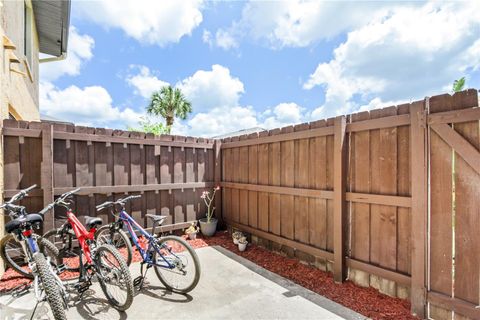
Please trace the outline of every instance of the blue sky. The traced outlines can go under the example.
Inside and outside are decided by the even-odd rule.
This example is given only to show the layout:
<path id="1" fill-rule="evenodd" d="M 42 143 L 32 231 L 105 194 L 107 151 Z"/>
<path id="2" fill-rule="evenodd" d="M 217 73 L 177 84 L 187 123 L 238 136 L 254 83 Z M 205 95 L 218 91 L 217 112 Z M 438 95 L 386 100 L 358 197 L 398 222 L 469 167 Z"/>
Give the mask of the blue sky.
<path id="1" fill-rule="evenodd" d="M 466 75 L 468 87 L 480 88 L 480 8 L 477 2 L 452 3 L 432 2 L 309 2 L 305 1 L 265 2 L 141 1 L 74 1 L 72 5 L 71 30 L 67 60 L 41 65 L 40 106 L 41 112 L 57 118 L 85 125 L 123 129 L 137 124 L 140 118 L 145 116 L 144 110 L 151 92 L 167 84 L 179 86 L 193 105 L 193 112 L 186 121 L 177 121 L 172 130 L 177 134 L 211 136 L 250 127 L 259 126 L 267 129 L 405 102 L 450 90 L 454 79 Z"/>

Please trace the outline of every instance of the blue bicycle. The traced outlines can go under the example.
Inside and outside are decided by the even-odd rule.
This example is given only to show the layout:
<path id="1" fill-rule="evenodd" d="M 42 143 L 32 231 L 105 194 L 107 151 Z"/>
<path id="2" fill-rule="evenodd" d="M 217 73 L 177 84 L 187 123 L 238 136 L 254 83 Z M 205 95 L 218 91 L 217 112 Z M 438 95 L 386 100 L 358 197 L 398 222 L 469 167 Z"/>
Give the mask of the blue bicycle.
<path id="1" fill-rule="evenodd" d="M 166 218 L 166 216 L 147 214 L 147 217 L 151 219 L 153 223 L 152 234 L 144 230 L 125 210 L 126 203 L 131 200 L 141 198 L 141 195 L 133 195 L 114 201 L 108 201 L 96 206 L 98 212 L 107 208 L 111 208 L 111 213 L 116 217 L 116 221 L 99 229 L 96 234 L 97 243 L 108 243 L 114 245 L 121 251 L 127 251 L 127 257 L 131 257 L 133 251 L 129 241 L 117 241 L 125 238 L 123 230 L 125 225 L 131 239 L 138 250 L 143 260 L 141 264 L 140 276 L 134 279 L 134 285 L 142 288 L 148 269 L 153 267 L 158 278 L 166 288 L 174 292 L 181 293 L 186 293 L 194 289 L 198 283 L 200 278 L 200 265 L 198 257 L 194 249 L 183 238 L 171 235 L 158 238 L 154 236 L 156 227 L 161 225 Z M 145 242 L 141 244 L 135 231 L 145 238 Z"/>

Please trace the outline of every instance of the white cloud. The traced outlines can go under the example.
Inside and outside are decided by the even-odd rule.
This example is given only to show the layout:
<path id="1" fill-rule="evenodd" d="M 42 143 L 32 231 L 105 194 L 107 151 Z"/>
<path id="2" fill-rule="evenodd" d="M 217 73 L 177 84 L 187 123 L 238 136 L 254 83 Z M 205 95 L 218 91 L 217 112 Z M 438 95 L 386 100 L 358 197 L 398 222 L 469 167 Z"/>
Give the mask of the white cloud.
<path id="1" fill-rule="evenodd" d="M 219 29 L 224 38 L 233 39 L 229 42 L 238 42 L 235 39 L 245 36 L 264 42 L 265 40 L 272 48 L 291 47 L 305 47 L 322 40 L 327 40 L 343 32 L 365 24 L 372 20 L 385 15 L 390 8 L 401 5 L 405 7 L 406 3 L 374 2 L 320 1 L 291 0 L 292 1 L 252 1 L 246 4 L 243 10 L 241 19 L 235 22 L 226 30 Z"/>
<path id="2" fill-rule="evenodd" d="M 232 32 L 221 29 L 216 31 L 214 39 L 211 32 L 207 30 L 204 30 L 202 38 L 203 42 L 208 44 L 210 47 L 215 46 L 219 47 L 225 50 L 228 50 L 234 48 L 238 48 L 239 44 L 236 38 Z"/>
<path id="3" fill-rule="evenodd" d="M 132 69 L 138 69 L 139 73 L 133 75 L 133 74 L 128 75 L 126 80 L 128 84 L 134 87 L 134 93 L 140 95 L 145 98 L 150 98 L 153 92 L 159 90 L 163 87 L 169 85 L 169 83 L 165 81 L 159 79 L 157 76 L 153 75 L 149 68 L 145 66 L 131 66 Z"/>
<path id="4" fill-rule="evenodd" d="M 118 28 L 124 31 L 128 36 L 133 38 L 142 43 L 149 44 L 155 44 L 163 46 L 169 43 L 174 43 L 179 42 L 182 37 L 191 33 L 203 20 L 202 12 L 203 4 L 203 0 L 185 0 L 181 1 L 171 0 L 154 1 L 144 0 L 103 0 L 101 1 L 81 1 L 77 3 L 78 12 L 81 16 L 85 17 L 106 28 Z"/>
<path id="5" fill-rule="evenodd" d="M 111 96 L 106 89 L 100 86 L 89 86 L 82 88 L 73 85 L 63 89 L 59 89 L 52 84 L 47 82 L 40 83 L 40 109 L 41 113 L 64 121 L 72 122 L 78 125 L 115 127 L 124 129 L 128 126 L 136 126 L 142 114 L 135 111 L 130 108 L 121 109 L 113 105 Z"/>
<path id="6" fill-rule="evenodd" d="M 322 107 L 326 116 L 349 112 L 359 107 L 358 101 L 367 101 L 378 97 L 380 99 L 366 105 L 378 105 L 379 101 L 394 101 L 421 98 L 426 95 L 437 93 L 456 79 L 480 67 L 480 32 L 480 2 L 463 2 L 461 3 L 428 3 L 419 8 L 407 7 L 396 8 L 392 13 L 384 17 L 349 33 L 346 41 L 335 49 L 333 59 L 328 62 L 320 63 L 304 86 L 305 90 L 319 86 L 325 88 L 325 102 Z"/>
<path id="7" fill-rule="evenodd" d="M 269 115 L 262 123 L 262 127 L 269 129 L 295 124 L 301 123 L 304 119 L 303 113 L 304 109 L 295 103 L 280 103 L 270 111 L 271 110 L 267 110 L 264 114 Z"/>
<path id="8" fill-rule="evenodd" d="M 211 71 L 201 70 L 197 71 L 191 76 L 181 81 L 177 85 L 191 102 L 195 111 L 205 111 L 213 108 L 238 106 L 240 97 L 244 92 L 244 85 L 238 78 L 231 76 L 229 68 L 219 65 L 213 65 Z"/>
<path id="9" fill-rule="evenodd" d="M 95 42 L 93 38 L 85 34 L 80 34 L 76 28 L 72 26 L 69 33 L 68 52 L 65 60 L 40 64 L 40 71 L 41 81 L 53 81 L 64 75 L 74 76 L 78 75 L 83 64 L 93 57 L 93 50 Z"/>

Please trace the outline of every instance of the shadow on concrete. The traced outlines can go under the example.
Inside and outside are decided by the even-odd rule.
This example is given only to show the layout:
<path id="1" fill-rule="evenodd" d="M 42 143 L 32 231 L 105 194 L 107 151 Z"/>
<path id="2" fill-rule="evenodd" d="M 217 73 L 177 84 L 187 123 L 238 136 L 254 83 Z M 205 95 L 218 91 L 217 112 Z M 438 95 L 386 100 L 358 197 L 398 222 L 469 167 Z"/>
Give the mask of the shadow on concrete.
<path id="1" fill-rule="evenodd" d="M 145 280 L 144 286 L 140 291 L 136 290 L 135 297 L 141 295 L 145 295 L 153 298 L 158 299 L 169 302 L 178 303 L 187 303 L 192 301 L 193 297 L 188 294 L 183 294 L 175 293 L 165 288 L 166 287 L 151 285 Z"/>

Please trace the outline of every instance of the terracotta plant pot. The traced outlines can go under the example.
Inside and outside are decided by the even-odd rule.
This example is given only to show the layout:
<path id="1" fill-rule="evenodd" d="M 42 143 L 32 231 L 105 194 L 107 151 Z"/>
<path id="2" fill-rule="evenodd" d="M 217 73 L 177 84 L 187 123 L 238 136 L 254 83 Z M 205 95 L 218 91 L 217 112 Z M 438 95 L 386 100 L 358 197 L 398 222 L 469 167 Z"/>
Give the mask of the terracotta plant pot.
<path id="1" fill-rule="evenodd" d="M 200 229 L 203 235 L 209 237 L 214 235 L 215 234 L 218 221 L 216 218 L 211 218 L 209 223 L 206 218 L 203 218 L 199 220 L 200 224 Z"/>

